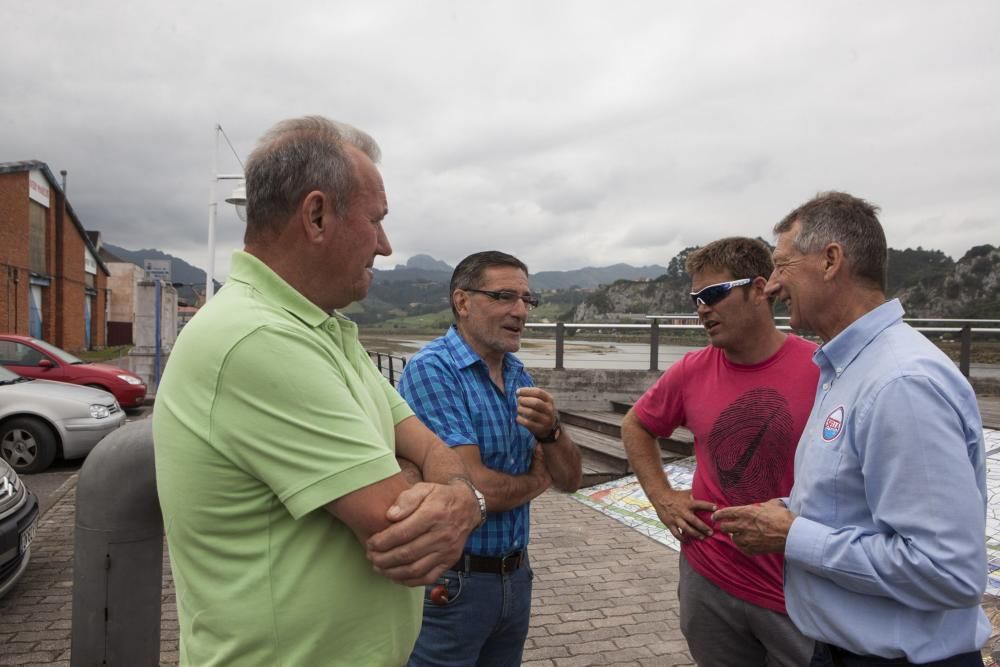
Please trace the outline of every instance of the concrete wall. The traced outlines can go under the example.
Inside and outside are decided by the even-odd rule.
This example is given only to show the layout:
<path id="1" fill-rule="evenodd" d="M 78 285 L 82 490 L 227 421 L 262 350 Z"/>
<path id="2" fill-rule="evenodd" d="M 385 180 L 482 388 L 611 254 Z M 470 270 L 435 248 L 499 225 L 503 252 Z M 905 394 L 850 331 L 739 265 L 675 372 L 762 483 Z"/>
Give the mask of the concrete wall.
<path id="1" fill-rule="evenodd" d="M 647 390 L 660 376 L 663 372 L 613 369 L 574 369 L 560 370 L 531 368 L 529 372 L 538 386 L 550 392 L 554 397 L 559 408 L 573 408 L 581 410 L 609 410 L 611 400 L 633 402 Z M 972 378 L 971 383 L 978 396 L 1000 396 L 1000 381 L 990 378 Z"/>
<path id="2" fill-rule="evenodd" d="M 136 293 L 136 285 L 145 278 L 144 270 L 135 264 L 126 262 L 109 262 L 108 266 L 110 273 L 108 284 L 111 290 L 111 298 L 109 320 L 115 322 L 125 322 L 134 323 L 138 307 Z"/>
<path id="3" fill-rule="evenodd" d="M 134 337 L 135 346 L 142 351 L 153 351 L 156 343 L 156 282 L 143 280 L 136 284 L 136 307 Z M 177 330 L 177 291 L 171 286 L 163 283 L 161 290 L 160 332 L 161 342 L 161 353 L 168 353 L 176 340 Z"/>
<path id="4" fill-rule="evenodd" d="M 977 378 L 973 377 L 970 381 L 977 395 L 981 397 L 986 396 L 993 397 L 1000 396 L 1000 380 L 993 378 Z"/>
<path id="5" fill-rule="evenodd" d="M 555 399 L 558 407 L 585 410 L 609 410 L 611 400 L 633 402 L 647 390 L 660 376 L 663 372 L 636 370 L 610 369 L 570 369 L 560 370 L 531 368 L 529 372 L 538 386 L 550 392 Z"/>
<path id="6" fill-rule="evenodd" d="M 156 283 L 152 281 L 141 281 L 136 286 L 137 309 L 135 318 L 134 339 L 135 345 L 129 353 L 127 368 L 141 377 L 146 382 L 150 394 L 155 394 L 157 373 L 155 368 L 156 342 Z M 161 288 L 161 313 L 160 368 L 162 372 L 177 336 L 177 291 L 171 286 L 164 283 Z"/>

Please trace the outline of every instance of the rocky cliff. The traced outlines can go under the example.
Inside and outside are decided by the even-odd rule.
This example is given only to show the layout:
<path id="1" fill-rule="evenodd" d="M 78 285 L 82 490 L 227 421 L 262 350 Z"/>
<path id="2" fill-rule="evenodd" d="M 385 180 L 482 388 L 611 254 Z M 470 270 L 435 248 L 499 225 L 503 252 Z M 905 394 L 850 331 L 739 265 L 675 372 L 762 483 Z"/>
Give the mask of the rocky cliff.
<path id="1" fill-rule="evenodd" d="M 899 297 L 910 317 L 1000 318 L 1000 249 L 989 244 L 972 248 L 956 263 L 939 251 L 921 249 L 889 250 L 889 296 Z M 693 248 L 688 248 L 672 260 L 666 274 L 653 280 L 639 281 L 620 280 L 596 290 L 574 311 L 573 322 L 619 321 L 624 314 L 654 314 L 693 313 L 689 297 L 690 279 L 683 270 L 684 259 Z M 779 315 L 784 313 L 780 303 L 777 309 Z"/>
<path id="2" fill-rule="evenodd" d="M 894 296 L 899 298 L 911 317 L 981 318 L 993 319 L 1000 318 L 1000 249 L 990 245 L 980 245 L 969 250 L 946 275 L 927 278 L 899 289 Z"/>

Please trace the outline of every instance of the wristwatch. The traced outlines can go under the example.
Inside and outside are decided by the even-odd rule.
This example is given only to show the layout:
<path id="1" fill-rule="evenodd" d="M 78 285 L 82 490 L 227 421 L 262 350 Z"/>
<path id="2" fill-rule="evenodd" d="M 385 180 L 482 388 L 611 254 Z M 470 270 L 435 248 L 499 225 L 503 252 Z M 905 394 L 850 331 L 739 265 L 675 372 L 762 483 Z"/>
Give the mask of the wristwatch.
<path id="1" fill-rule="evenodd" d="M 539 443 L 548 444 L 553 443 L 558 440 L 561 435 L 561 423 L 558 414 L 556 414 L 555 422 L 550 432 L 544 436 L 536 438 Z"/>
<path id="2" fill-rule="evenodd" d="M 473 484 L 468 478 L 461 476 L 456 476 L 451 478 L 448 482 L 455 481 L 460 481 L 468 486 L 469 489 L 473 492 L 478 504 L 480 512 L 480 522 L 478 526 L 480 527 L 486 522 L 487 516 L 487 508 L 485 496 Z"/>

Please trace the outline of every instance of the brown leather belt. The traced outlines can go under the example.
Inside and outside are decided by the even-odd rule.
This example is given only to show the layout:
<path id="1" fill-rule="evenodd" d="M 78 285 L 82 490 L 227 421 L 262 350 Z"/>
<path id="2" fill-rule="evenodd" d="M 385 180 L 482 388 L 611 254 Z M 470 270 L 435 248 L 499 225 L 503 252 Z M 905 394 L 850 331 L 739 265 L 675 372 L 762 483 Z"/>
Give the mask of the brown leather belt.
<path id="1" fill-rule="evenodd" d="M 520 550 L 502 557 L 491 557 L 466 554 L 450 569 L 460 572 L 475 572 L 499 574 L 508 574 L 515 571 L 527 562 L 526 550 Z"/>

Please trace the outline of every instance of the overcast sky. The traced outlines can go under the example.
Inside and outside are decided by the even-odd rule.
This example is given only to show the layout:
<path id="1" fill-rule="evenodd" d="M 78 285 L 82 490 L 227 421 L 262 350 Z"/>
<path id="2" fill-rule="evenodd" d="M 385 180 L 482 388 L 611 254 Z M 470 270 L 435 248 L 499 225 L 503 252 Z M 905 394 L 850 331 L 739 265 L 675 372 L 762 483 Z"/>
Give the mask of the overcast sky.
<path id="1" fill-rule="evenodd" d="M 317 113 L 355 124 L 379 141 L 390 208 L 386 228 L 395 253 L 375 265 L 387 269 L 420 252 L 454 263 L 469 253 L 491 247 L 515 253 L 534 270 L 579 268 L 588 265 L 667 263 L 679 250 L 729 234 L 770 237 L 772 224 L 819 190 L 843 189 L 879 204 L 891 247 L 937 247 L 956 259 L 974 244 L 1000 244 L 1000 2 L 662 2 L 518 2 L 343 2 L 319 1 L 165 2 L 88 0 L 84 2 L 0 2 L 0 161 L 36 159 L 68 174 L 68 197 L 87 228 L 101 230 L 105 241 L 131 249 L 156 247 L 205 268 L 209 188 L 213 174 L 242 171 L 224 140 L 213 172 L 214 126 L 220 122 L 243 160 L 260 134 L 281 118 Z M 230 252 L 241 246 L 242 225 L 223 199 L 233 186 L 219 186 L 218 274 L 227 274 Z"/>

